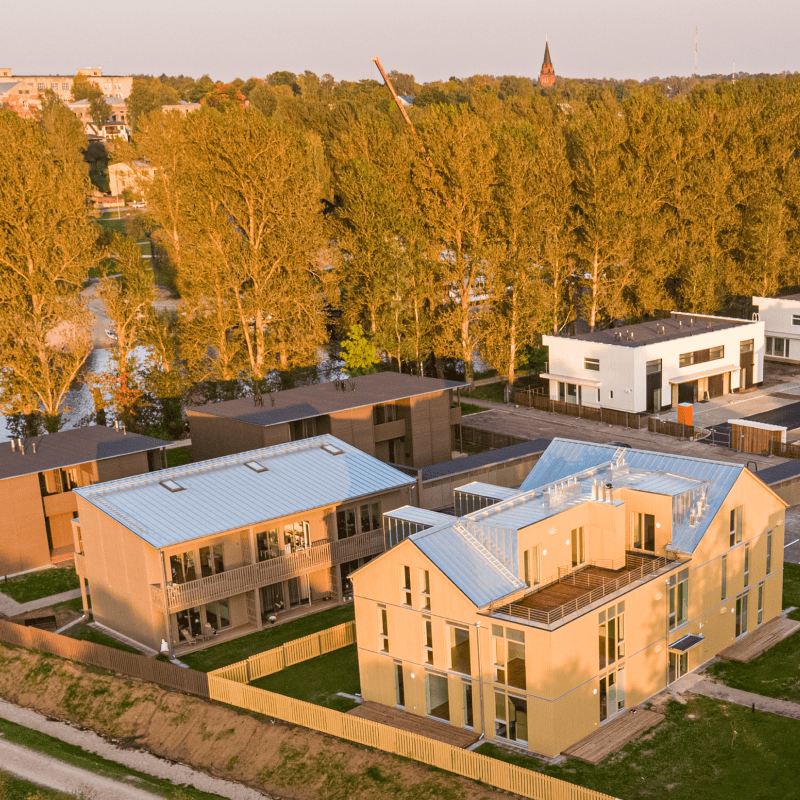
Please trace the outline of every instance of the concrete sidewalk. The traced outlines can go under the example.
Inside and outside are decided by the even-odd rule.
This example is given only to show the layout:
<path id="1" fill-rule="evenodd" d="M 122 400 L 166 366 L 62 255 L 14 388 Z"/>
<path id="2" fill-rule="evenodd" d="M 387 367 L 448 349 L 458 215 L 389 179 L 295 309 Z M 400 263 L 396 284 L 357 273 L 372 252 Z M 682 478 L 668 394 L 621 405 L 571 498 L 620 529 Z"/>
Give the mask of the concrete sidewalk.
<path id="1" fill-rule="evenodd" d="M 42 598 L 24 603 L 19 603 L 12 598 L 0 592 L 0 614 L 7 617 L 11 617 L 50 606 L 81 597 L 80 588 Z"/>
<path id="2" fill-rule="evenodd" d="M 755 707 L 756 709 L 786 717 L 800 720 L 800 704 L 731 688 L 724 685 L 703 680 L 699 680 L 691 687 L 690 691 L 707 697 L 724 701 L 747 707 Z"/>

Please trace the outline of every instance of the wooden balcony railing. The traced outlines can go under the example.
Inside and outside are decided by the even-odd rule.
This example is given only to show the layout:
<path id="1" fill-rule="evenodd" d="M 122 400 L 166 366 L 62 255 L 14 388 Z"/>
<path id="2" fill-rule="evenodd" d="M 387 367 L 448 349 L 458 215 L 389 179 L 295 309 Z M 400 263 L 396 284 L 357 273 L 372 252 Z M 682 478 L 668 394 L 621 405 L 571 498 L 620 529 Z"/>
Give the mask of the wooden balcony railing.
<path id="1" fill-rule="evenodd" d="M 331 566 L 382 552 L 384 548 L 383 532 L 379 530 L 365 533 L 334 542 L 325 541 L 294 553 L 232 569 L 212 576 L 168 587 L 167 592 L 169 611 L 173 612 L 225 598 Z M 158 588 L 152 591 L 153 603 L 163 611 L 163 590 Z"/>

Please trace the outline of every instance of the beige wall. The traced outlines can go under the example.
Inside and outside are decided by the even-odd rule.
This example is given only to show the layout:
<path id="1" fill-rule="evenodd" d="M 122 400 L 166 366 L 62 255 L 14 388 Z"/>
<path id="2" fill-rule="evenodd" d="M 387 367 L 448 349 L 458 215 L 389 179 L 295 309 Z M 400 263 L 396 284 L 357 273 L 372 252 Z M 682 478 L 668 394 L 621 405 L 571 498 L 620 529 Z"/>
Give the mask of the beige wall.
<path id="1" fill-rule="evenodd" d="M 41 494 L 37 474 L 5 479 L 0 482 L 0 506 L 3 516 L 0 537 L 0 574 L 7 575 L 50 564 L 50 552 L 47 540 Z"/>

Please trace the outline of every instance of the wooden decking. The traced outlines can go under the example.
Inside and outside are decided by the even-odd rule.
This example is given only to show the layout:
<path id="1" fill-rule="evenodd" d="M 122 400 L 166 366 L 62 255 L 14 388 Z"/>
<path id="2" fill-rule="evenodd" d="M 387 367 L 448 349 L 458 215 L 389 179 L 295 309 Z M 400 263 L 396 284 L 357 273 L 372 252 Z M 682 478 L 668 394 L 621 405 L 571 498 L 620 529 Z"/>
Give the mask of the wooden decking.
<path id="1" fill-rule="evenodd" d="M 562 755 L 592 764 L 598 764 L 609 755 L 640 736 L 647 730 L 663 721 L 664 715 L 638 708 L 624 712 L 566 750 L 562 751 Z"/>
<path id="2" fill-rule="evenodd" d="M 367 701 L 347 713 L 352 715 L 384 724 L 434 739 L 461 748 L 467 748 L 478 740 L 479 736 L 477 733 L 394 708 L 371 701 Z"/>
<path id="3" fill-rule="evenodd" d="M 717 653 L 720 658 L 746 663 L 755 658 L 779 642 L 796 632 L 800 627 L 800 621 L 794 620 L 782 616 L 774 619 L 741 638 L 738 642 Z"/>
<path id="4" fill-rule="evenodd" d="M 611 570 L 590 565 L 577 571 L 576 576 L 570 575 L 559 581 L 544 587 L 540 590 L 532 593 L 519 600 L 515 601 L 516 605 L 544 611 L 549 611 L 586 594 L 590 579 L 596 579 L 612 581 L 618 578 L 630 570 L 626 568 Z M 569 581 L 574 580 L 578 577 L 587 578 L 587 582 L 582 582 L 575 586 Z"/>

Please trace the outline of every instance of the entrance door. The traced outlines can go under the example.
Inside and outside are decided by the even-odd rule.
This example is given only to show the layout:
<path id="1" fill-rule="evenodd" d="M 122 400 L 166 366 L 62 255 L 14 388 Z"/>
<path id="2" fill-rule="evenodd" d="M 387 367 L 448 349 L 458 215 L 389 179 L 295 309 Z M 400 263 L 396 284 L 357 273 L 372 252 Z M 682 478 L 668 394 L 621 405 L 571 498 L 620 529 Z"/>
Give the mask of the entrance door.
<path id="1" fill-rule="evenodd" d="M 752 350 L 750 351 L 740 353 L 740 388 L 745 389 L 753 388 L 753 372 L 754 354 Z"/>
<path id="2" fill-rule="evenodd" d="M 660 369 L 659 371 L 646 374 L 646 410 L 650 413 L 657 413 L 661 411 L 662 405 L 662 373 Z"/>
<path id="3" fill-rule="evenodd" d="M 688 652 L 669 652 L 669 666 L 668 683 L 672 683 L 684 675 L 688 672 Z"/>
<path id="4" fill-rule="evenodd" d="M 722 374 L 716 375 L 708 377 L 708 394 L 711 399 L 722 396 L 724 391 L 724 377 Z"/>
<path id="5" fill-rule="evenodd" d="M 748 596 L 746 593 L 737 598 L 736 603 L 736 621 L 735 636 L 738 638 L 747 632 L 748 624 Z"/>
<path id="6" fill-rule="evenodd" d="M 694 403 L 696 399 L 697 385 L 696 381 L 695 381 L 678 384 L 678 403 Z"/>

